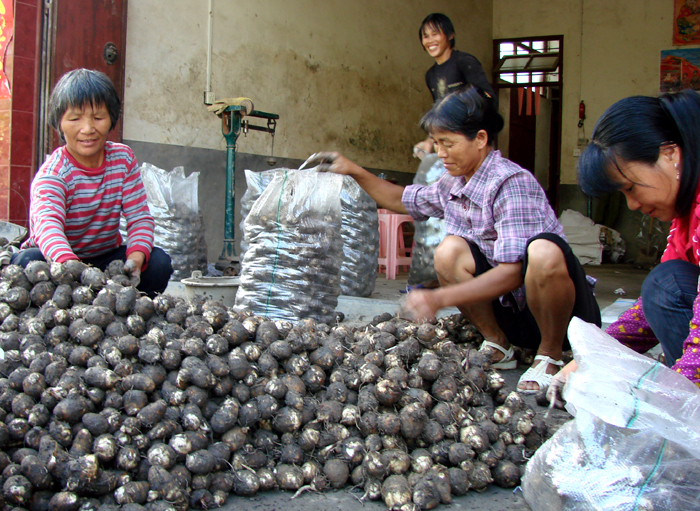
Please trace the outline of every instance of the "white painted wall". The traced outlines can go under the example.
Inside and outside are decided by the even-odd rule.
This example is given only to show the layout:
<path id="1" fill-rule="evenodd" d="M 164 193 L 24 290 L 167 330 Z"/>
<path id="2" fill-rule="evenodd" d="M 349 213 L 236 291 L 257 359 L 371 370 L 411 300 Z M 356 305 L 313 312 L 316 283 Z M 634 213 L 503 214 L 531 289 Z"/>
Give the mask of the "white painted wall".
<path id="1" fill-rule="evenodd" d="M 326 0 L 213 0 L 212 88 L 217 98 L 244 96 L 252 98 L 258 110 L 280 114 L 275 145 L 276 156 L 302 159 L 319 150 L 339 150 L 364 166 L 401 171 L 415 171 L 419 162 L 411 157 L 412 145 L 424 137 L 418 126 L 421 115 L 432 105 L 423 75 L 433 62 L 418 42 L 418 29 L 423 18 L 430 12 L 445 12 L 455 23 L 458 49 L 477 55 L 490 75 L 492 30 L 492 2 L 480 0 L 405 1 L 401 0 Z M 208 4 L 207 0 L 140 0 L 128 2 L 124 132 L 124 139 L 197 148 L 225 149 L 220 120 L 202 104 L 206 81 L 207 20 Z M 269 136 L 254 131 L 238 141 L 238 151 L 265 155 L 269 150 Z"/>
<path id="2" fill-rule="evenodd" d="M 583 99 L 587 108 L 587 118 L 585 124 L 586 136 L 589 137 L 596 121 L 610 105 L 621 98 L 636 94 L 655 95 L 659 94 L 659 72 L 660 50 L 671 48 L 673 5 L 671 0 L 550 0 L 546 2 L 539 0 L 493 0 L 493 38 L 511 38 L 554 35 L 564 35 L 562 139 L 561 184 L 576 184 L 576 159 L 573 155 L 578 136 L 578 104 Z"/>

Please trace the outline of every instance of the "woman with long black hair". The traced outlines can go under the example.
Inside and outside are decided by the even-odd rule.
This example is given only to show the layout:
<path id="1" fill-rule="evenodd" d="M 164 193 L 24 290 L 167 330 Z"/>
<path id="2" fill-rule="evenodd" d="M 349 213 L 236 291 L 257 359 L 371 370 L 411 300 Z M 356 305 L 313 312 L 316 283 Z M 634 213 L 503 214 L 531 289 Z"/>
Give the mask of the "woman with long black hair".
<path id="1" fill-rule="evenodd" d="M 698 298 L 700 251 L 700 95 L 691 89 L 679 93 L 665 94 L 659 97 L 633 96 L 618 101 L 603 114 L 595 126 L 590 143 L 580 157 L 578 173 L 579 185 L 585 194 L 596 196 L 619 189 L 626 198 L 629 208 L 671 223 L 667 246 L 659 264 L 652 270 L 643 283 L 640 303 L 636 303 L 628 328 L 624 324 L 608 329 L 611 334 L 638 351 L 650 348 L 648 338 L 635 345 L 635 335 L 646 321 L 663 349 L 666 363 L 700 386 L 700 302 Z"/>

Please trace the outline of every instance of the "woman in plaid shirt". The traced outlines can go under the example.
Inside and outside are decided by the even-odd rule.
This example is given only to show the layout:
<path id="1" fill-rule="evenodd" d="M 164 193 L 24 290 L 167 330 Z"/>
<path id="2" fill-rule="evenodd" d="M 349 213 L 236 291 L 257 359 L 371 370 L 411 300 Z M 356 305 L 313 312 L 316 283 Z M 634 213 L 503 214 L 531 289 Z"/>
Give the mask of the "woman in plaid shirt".
<path id="1" fill-rule="evenodd" d="M 444 219 L 448 235 L 435 251 L 435 267 L 441 286 L 434 290 L 415 290 L 408 294 L 404 310 L 415 319 L 432 319 L 440 309 L 454 305 L 485 336 L 483 347 L 493 350 L 494 368 L 509 369 L 517 367 L 512 345 L 536 349 L 538 353 L 532 366 L 521 377 L 517 390 L 531 394 L 545 389 L 562 365 L 562 351 L 569 348 L 565 333 L 572 315 L 600 326 L 600 312 L 584 271 L 565 240 L 563 230 L 542 189 L 531 172 L 504 158 L 491 146 L 504 124 L 490 95 L 473 86 L 444 96 L 423 118 L 421 125 L 428 132 L 447 171 L 438 181 L 430 185 L 411 185 L 405 188 L 381 179 L 337 153 L 319 153 L 315 160 L 321 163 L 318 170 L 350 175 L 383 208 L 410 215 L 418 221 L 433 217 Z"/>

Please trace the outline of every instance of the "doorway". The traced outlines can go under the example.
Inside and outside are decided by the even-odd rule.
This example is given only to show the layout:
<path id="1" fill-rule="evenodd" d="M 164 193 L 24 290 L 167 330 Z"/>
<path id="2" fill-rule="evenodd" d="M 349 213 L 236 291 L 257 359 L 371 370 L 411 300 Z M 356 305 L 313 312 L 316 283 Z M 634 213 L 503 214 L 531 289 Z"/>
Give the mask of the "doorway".
<path id="1" fill-rule="evenodd" d="M 126 33 L 127 0 L 113 0 L 109 2 L 96 2 L 92 0 L 56 0 L 48 3 L 44 15 L 42 31 L 42 54 L 48 56 L 42 60 L 41 79 L 38 104 L 41 114 L 38 125 L 37 144 L 37 160 L 40 164 L 48 154 L 59 145 L 58 135 L 46 126 L 46 114 L 50 92 L 59 78 L 68 71 L 79 68 L 85 68 L 104 72 L 112 81 L 120 97 L 123 101 Z M 107 139 L 121 142 L 122 123 L 121 118 Z"/>
<path id="2" fill-rule="evenodd" d="M 563 50 L 563 35 L 538 37 L 494 40 L 493 49 L 493 87 L 499 95 L 506 125 L 499 143 L 508 158 L 534 174 L 545 191 L 551 206 L 556 212 L 558 207 L 561 158 L 561 113 Z"/>

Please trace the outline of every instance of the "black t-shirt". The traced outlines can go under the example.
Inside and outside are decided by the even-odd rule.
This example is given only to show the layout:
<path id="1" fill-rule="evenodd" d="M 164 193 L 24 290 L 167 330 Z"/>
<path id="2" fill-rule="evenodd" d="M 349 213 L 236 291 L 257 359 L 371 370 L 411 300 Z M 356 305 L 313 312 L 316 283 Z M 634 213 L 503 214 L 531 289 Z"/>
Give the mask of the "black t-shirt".
<path id="1" fill-rule="evenodd" d="M 435 63 L 426 73 L 426 83 L 432 95 L 434 101 L 467 84 L 471 84 L 480 88 L 491 95 L 496 102 L 495 94 L 478 59 L 472 55 L 456 50 L 452 50 L 450 57 L 447 61 L 442 64 Z"/>

